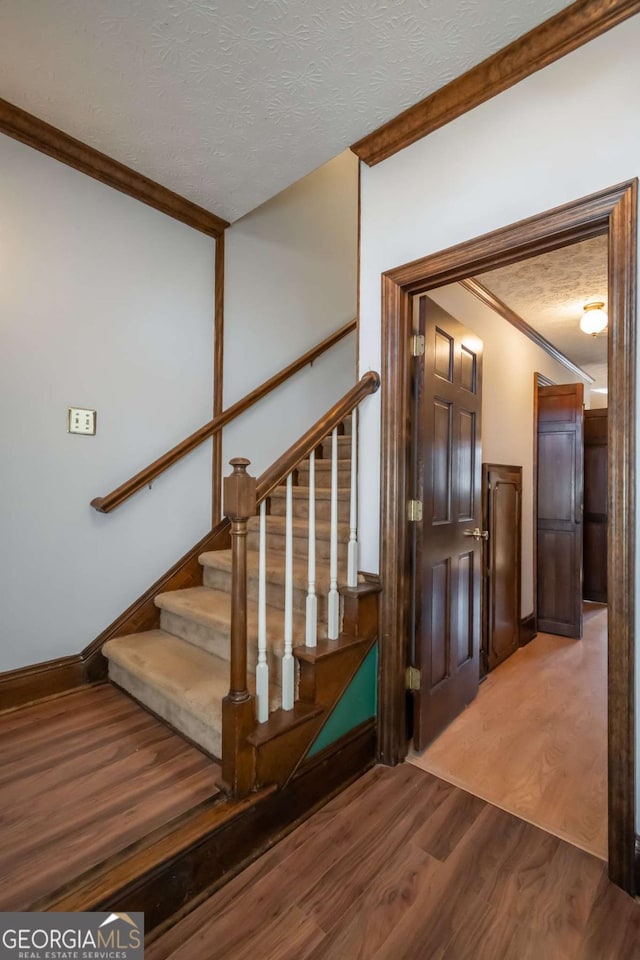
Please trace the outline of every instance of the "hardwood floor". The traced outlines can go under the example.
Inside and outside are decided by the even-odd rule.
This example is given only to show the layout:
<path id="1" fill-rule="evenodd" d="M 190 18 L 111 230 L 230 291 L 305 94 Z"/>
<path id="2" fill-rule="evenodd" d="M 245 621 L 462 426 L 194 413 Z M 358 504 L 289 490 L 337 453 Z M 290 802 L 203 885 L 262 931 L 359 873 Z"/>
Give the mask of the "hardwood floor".
<path id="1" fill-rule="evenodd" d="M 640 957 L 640 905 L 609 883 L 603 861 L 407 763 L 395 768 L 375 767 L 146 949 L 146 960 L 423 960 L 635 960 Z"/>
<path id="2" fill-rule="evenodd" d="M 0 715 L 0 910 L 25 910 L 41 897 L 65 885 L 84 872 L 216 793 L 220 767 L 111 685 L 104 685 Z"/>
<path id="3" fill-rule="evenodd" d="M 410 757 L 410 762 L 604 859 L 607 855 L 607 608 L 599 604 L 585 604 L 583 641 L 578 641 L 542 633 L 491 673 L 481 687 L 477 698 L 424 753 Z"/>

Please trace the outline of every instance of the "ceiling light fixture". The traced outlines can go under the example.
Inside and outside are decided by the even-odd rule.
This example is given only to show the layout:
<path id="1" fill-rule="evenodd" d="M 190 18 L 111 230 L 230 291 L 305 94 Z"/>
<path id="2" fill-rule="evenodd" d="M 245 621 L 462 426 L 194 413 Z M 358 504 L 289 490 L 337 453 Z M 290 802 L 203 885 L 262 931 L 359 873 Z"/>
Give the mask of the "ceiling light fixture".
<path id="1" fill-rule="evenodd" d="M 596 301 L 586 304 L 583 308 L 583 314 L 580 320 L 580 329 L 585 333 L 594 337 L 606 329 L 608 322 L 607 314 L 604 309 L 604 303 L 600 301 Z"/>

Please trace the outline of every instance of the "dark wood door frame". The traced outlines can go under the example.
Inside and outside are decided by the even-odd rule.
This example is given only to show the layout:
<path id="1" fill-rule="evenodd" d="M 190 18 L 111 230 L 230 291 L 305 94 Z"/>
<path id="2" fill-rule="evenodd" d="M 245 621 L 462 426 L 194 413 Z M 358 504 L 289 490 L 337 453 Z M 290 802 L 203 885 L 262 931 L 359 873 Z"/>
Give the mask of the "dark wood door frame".
<path id="1" fill-rule="evenodd" d="M 485 676 L 503 660 L 492 662 L 492 629 L 495 610 L 496 584 L 500 577 L 500 573 L 495 562 L 497 501 L 498 497 L 498 485 L 504 483 L 516 489 L 518 505 L 512 540 L 515 545 L 513 569 L 516 599 L 515 605 L 516 639 L 512 652 L 521 645 L 522 632 L 521 603 L 522 581 L 522 491 L 523 469 L 521 465 L 510 465 L 483 462 L 482 467 L 482 481 L 483 529 L 489 532 L 489 537 L 484 546 L 483 566 L 484 570 L 483 583 L 483 600 L 481 654 L 481 676 Z M 496 487 L 491 488 L 492 476 L 497 475 Z"/>
<path id="2" fill-rule="evenodd" d="M 410 541 L 407 518 L 411 432 L 411 361 L 409 345 L 413 321 L 411 305 L 413 295 L 599 235 L 608 235 L 609 269 L 609 513 L 608 566 L 610 583 L 608 697 L 609 777 L 609 870 L 612 880 L 629 892 L 635 892 L 635 755 L 634 619 L 635 603 L 635 412 L 637 205 L 637 180 L 633 180 L 389 271 L 382 275 L 382 404 L 381 571 L 383 594 L 381 613 L 379 755 L 382 762 L 396 764 L 405 758 L 407 750 L 407 706 L 405 686 L 410 608 Z"/>
<path id="3" fill-rule="evenodd" d="M 538 372 L 534 372 L 533 377 L 533 441 L 532 512 L 533 533 L 532 552 L 533 602 L 533 622 L 534 636 L 537 631 L 537 567 L 538 561 L 537 538 L 536 532 L 537 520 L 538 487 L 537 478 L 538 452 L 538 387 L 555 385 L 553 380 Z"/>

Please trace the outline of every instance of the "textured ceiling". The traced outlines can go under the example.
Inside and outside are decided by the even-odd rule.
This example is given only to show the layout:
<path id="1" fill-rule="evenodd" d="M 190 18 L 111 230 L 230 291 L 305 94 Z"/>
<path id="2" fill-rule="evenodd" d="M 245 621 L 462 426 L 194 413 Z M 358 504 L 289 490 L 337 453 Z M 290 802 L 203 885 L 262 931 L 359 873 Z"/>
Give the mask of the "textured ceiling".
<path id="1" fill-rule="evenodd" d="M 566 0 L 371 0 L 97 0 L 0 0 L 0 96 L 88 143 L 225 218 L 235 219 L 332 157 L 388 119 L 430 93 L 567 5 Z"/>
<path id="2" fill-rule="evenodd" d="M 569 358 L 589 372 L 597 380 L 593 387 L 606 387 L 607 337 L 606 332 L 596 337 L 587 336 L 578 327 L 584 303 L 599 300 L 607 304 L 607 237 L 603 236 L 588 240 L 481 275 L 476 278 Z"/>

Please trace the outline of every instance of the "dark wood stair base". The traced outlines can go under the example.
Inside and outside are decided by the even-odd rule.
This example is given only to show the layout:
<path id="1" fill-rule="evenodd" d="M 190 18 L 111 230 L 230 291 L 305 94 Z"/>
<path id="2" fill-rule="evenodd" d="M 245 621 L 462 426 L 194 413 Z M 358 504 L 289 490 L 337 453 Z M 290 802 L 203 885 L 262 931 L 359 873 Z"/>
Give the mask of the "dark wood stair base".
<path id="1" fill-rule="evenodd" d="M 376 726 L 372 719 L 364 723 L 302 764 L 284 789 L 266 788 L 234 802 L 213 798 L 83 875 L 71 884 L 32 904 L 30 910 L 65 911 L 144 911 L 147 943 L 152 940 L 245 867 L 367 770 L 375 764 Z"/>

